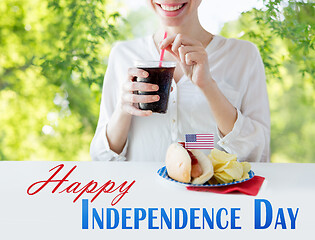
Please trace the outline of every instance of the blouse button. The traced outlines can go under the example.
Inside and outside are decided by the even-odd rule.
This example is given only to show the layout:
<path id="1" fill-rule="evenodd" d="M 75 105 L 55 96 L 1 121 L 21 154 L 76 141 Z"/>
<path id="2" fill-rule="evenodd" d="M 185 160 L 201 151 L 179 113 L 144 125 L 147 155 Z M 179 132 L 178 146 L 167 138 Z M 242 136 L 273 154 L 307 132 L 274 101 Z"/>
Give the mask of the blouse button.
<path id="1" fill-rule="evenodd" d="M 174 119 L 172 119 L 173 123 L 175 123 L 177 121 Z"/>

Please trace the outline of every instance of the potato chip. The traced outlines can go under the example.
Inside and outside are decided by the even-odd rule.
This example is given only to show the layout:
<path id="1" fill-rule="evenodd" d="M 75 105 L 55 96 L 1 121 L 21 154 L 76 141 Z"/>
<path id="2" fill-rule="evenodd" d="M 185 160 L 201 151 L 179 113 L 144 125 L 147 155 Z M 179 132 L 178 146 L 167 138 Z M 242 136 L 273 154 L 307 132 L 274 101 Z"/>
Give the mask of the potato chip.
<path id="1" fill-rule="evenodd" d="M 230 161 L 235 160 L 236 160 L 236 155 L 232 154 L 225 153 L 224 151 L 221 151 L 217 149 L 213 149 L 208 157 L 211 159 L 214 169 L 214 170 L 218 171 L 222 171 Z"/>
<path id="2" fill-rule="evenodd" d="M 222 183 L 226 183 L 233 182 L 234 179 L 228 174 L 224 172 L 220 172 L 222 173 L 215 173 L 214 176 L 217 181 L 222 184 Z"/>
<path id="3" fill-rule="evenodd" d="M 234 154 L 230 154 L 223 151 L 221 151 L 217 149 L 213 149 L 210 154 L 211 157 L 215 160 L 219 162 L 226 161 L 224 162 L 229 161 L 236 160 L 237 158 L 238 157 Z"/>
<path id="4" fill-rule="evenodd" d="M 251 164 L 247 162 L 241 162 L 241 163 L 243 167 L 243 171 L 246 173 L 248 173 L 251 169 Z"/>
<path id="5" fill-rule="evenodd" d="M 230 161 L 229 163 L 223 171 L 224 172 L 228 174 L 233 179 L 237 180 L 241 178 L 242 178 L 243 174 L 243 168 L 241 163 L 237 161 Z"/>
<path id="6" fill-rule="evenodd" d="M 247 173 L 251 170 L 251 166 L 250 163 L 246 162 L 241 162 L 243 169 L 243 175 L 241 179 L 239 180 L 243 180 L 249 178 L 249 174 Z"/>
<path id="7" fill-rule="evenodd" d="M 249 178 L 249 174 L 248 173 L 244 173 L 241 179 L 239 180 L 243 180 Z"/>
<path id="8" fill-rule="evenodd" d="M 214 167 L 214 171 L 216 172 L 220 172 L 224 171 L 224 169 L 228 166 L 230 162 L 228 160 L 227 162 L 223 162 L 219 164 L 216 164 L 216 167 Z"/>
<path id="9" fill-rule="evenodd" d="M 209 184 L 214 185 L 218 184 L 219 182 L 214 178 L 216 177 L 212 177 L 208 182 Z"/>
<path id="10" fill-rule="evenodd" d="M 213 149 L 209 155 L 208 157 L 212 162 L 214 170 L 214 174 L 213 178 L 209 180 L 209 182 L 228 183 L 235 181 L 239 181 L 245 179 L 249 177 L 248 173 L 251 169 L 251 165 L 247 162 L 238 162 L 237 160 L 237 156 L 234 154 L 230 154 L 223 151 L 221 151 L 217 149 Z"/>

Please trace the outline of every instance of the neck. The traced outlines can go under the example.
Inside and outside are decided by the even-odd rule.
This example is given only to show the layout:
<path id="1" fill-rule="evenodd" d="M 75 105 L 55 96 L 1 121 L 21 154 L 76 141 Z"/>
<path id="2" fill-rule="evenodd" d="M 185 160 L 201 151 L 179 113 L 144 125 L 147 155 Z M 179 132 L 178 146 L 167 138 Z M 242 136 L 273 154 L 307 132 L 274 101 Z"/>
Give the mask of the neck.
<path id="1" fill-rule="evenodd" d="M 154 37 L 157 43 L 161 41 L 164 35 L 164 32 L 167 31 L 168 35 L 182 34 L 192 38 L 200 41 L 204 46 L 208 45 L 208 44 L 212 37 L 212 34 L 206 31 L 201 25 L 199 21 L 198 17 L 197 17 L 189 19 L 190 20 L 185 23 L 178 26 L 168 26 L 161 24 L 161 26 L 156 33 Z"/>

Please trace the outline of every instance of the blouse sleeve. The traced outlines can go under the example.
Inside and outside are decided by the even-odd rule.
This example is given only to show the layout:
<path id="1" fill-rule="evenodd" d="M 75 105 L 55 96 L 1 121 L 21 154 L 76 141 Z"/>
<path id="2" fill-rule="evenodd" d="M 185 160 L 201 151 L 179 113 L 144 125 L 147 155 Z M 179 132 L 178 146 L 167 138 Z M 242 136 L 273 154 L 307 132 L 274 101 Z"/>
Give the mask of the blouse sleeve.
<path id="1" fill-rule="evenodd" d="M 217 129 L 219 138 L 218 145 L 228 152 L 237 154 L 240 161 L 264 162 L 268 162 L 270 157 L 269 155 L 270 147 L 270 117 L 269 104 L 267 92 L 265 75 L 263 63 L 257 48 L 255 47 L 253 62 L 251 62 L 251 71 L 244 96 L 243 97 L 240 109 L 237 109 L 237 119 L 231 132 L 223 137 L 219 130 Z"/>
<path id="2" fill-rule="evenodd" d="M 118 101 L 120 92 L 120 87 L 122 80 L 123 82 L 124 74 L 121 69 L 121 65 L 119 69 L 119 55 L 117 43 L 112 49 L 109 56 L 108 65 L 104 79 L 103 84 L 102 94 L 100 108 L 100 113 L 96 131 L 90 146 L 90 155 L 92 160 L 97 161 L 110 161 L 114 160 L 121 161 L 127 160 L 125 156 L 127 151 L 128 143 L 128 139 L 125 145 L 122 152 L 118 154 L 110 149 L 108 140 L 106 136 L 106 132 L 107 124 L 114 111 Z"/>

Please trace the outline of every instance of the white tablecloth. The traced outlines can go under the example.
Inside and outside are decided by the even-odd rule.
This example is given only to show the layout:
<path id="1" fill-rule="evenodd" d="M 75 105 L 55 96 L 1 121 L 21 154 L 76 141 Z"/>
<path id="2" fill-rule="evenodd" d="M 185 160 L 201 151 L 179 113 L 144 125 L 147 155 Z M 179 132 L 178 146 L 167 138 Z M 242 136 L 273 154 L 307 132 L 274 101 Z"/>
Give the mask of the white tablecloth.
<path id="1" fill-rule="evenodd" d="M 2 161 L 0 165 L 0 239 L 8 240 L 13 239 L 71 239 L 110 239 L 118 239 L 142 237 L 174 239 L 180 237 L 187 239 L 206 236 L 236 239 L 245 239 L 244 235 L 258 239 L 281 237 L 288 239 L 295 239 L 302 236 L 310 236 L 315 234 L 315 186 L 314 182 L 315 172 L 315 164 L 292 164 L 252 163 L 252 169 L 256 175 L 264 176 L 266 179 L 257 197 L 238 194 L 231 194 L 225 195 L 206 192 L 187 191 L 184 186 L 163 179 L 155 173 L 164 163 L 140 162 L 7 162 Z M 83 195 L 76 203 L 72 202 L 74 198 L 74 194 L 51 194 L 52 189 L 57 185 L 52 183 L 36 195 L 31 196 L 27 195 L 27 189 L 32 183 L 46 179 L 53 174 L 49 170 L 60 164 L 66 165 L 55 178 L 62 178 L 73 166 L 78 166 L 69 177 L 69 183 L 64 183 L 64 187 L 75 181 L 81 182 L 85 184 L 92 180 L 102 183 L 112 180 L 119 184 L 125 181 L 131 182 L 135 180 L 136 182 L 118 204 L 113 207 L 118 209 L 125 208 L 186 208 L 208 208 L 221 209 L 241 208 L 241 218 L 237 221 L 243 230 L 220 229 L 194 230 L 185 229 L 181 230 L 146 230 L 144 224 L 140 230 L 81 230 L 82 218 L 81 214 L 82 198 L 92 199 L 89 195 Z M 265 230 L 253 230 L 254 199 L 267 199 L 273 206 L 274 218 L 271 227 Z M 287 208 L 299 208 L 296 229 L 274 229 L 275 223 L 275 217 L 279 208 L 283 208 L 287 219 L 288 217 Z M 90 206 L 97 209 L 111 207 L 110 202 L 114 199 L 114 194 L 102 194 Z M 287 227 L 291 228 L 288 220 Z M 308 237 L 304 239 L 312 239 Z"/>

